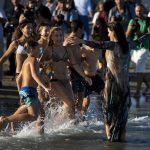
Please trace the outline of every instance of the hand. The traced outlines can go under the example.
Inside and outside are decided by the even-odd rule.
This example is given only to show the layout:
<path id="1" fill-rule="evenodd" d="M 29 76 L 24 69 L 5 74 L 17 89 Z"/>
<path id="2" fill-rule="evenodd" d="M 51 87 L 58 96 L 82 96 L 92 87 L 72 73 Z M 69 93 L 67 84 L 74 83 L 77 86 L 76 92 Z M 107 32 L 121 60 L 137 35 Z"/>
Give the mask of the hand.
<path id="1" fill-rule="evenodd" d="M 70 37 L 66 39 L 66 43 L 73 44 L 71 45 L 79 44 L 83 44 L 84 42 L 85 41 L 81 39 L 76 37 Z"/>
<path id="2" fill-rule="evenodd" d="M 52 88 L 45 88 L 45 90 L 50 96 L 51 89 Z"/>
<path id="3" fill-rule="evenodd" d="M 87 83 L 88 81 L 88 83 L 91 87 L 92 84 L 92 82 L 91 78 L 85 76 L 85 78 L 84 78 Z"/>

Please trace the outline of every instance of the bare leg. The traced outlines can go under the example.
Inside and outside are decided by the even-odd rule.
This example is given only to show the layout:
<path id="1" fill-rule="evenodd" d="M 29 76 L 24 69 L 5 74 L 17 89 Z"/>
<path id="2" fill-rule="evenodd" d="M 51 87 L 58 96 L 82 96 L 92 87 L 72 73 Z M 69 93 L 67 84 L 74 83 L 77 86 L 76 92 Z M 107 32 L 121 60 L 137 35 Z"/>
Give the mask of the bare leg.
<path id="1" fill-rule="evenodd" d="M 7 122 L 8 123 L 12 122 L 25 121 L 35 121 L 37 118 L 39 112 L 38 107 L 39 107 L 37 103 L 35 104 L 34 104 L 26 109 L 29 111 L 27 113 L 26 110 L 24 106 L 20 106 L 16 112 L 12 115 L 7 117 L 1 117 L 0 122 L 0 130 L 2 127 L 3 122 Z"/>
<path id="2" fill-rule="evenodd" d="M 124 129 L 123 128 L 120 132 L 120 136 L 118 140 L 121 142 L 124 142 L 126 139 L 126 130 Z M 105 129 L 106 135 L 108 140 L 112 140 L 109 138 L 111 138 L 110 133 L 110 126 L 107 124 L 105 124 Z"/>
<path id="3" fill-rule="evenodd" d="M 14 114 L 18 114 L 27 113 L 28 111 L 26 105 L 21 105 L 18 109 Z M 9 124 L 12 132 L 16 131 L 15 130 L 14 127 L 14 123 L 12 122 L 10 123 Z"/>
<path id="4" fill-rule="evenodd" d="M 148 92 L 149 88 L 149 82 L 147 77 L 143 72 L 143 82 L 144 82 L 146 86 L 146 89 Z"/>
<path id="5" fill-rule="evenodd" d="M 62 98 L 64 105 L 65 108 L 68 114 L 70 119 L 74 119 L 75 117 L 75 106 L 73 94 L 71 87 L 71 85 L 69 84 L 65 86 L 64 87 L 61 83 L 57 82 L 53 82 L 52 85 L 52 89 L 54 89 L 55 93 L 61 98 Z"/>
<path id="6" fill-rule="evenodd" d="M 136 77 L 137 83 L 135 96 L 139 96 L 140 94 L 141 86 L 143 81 L 143 77 L 141 73 L 137 73 L 137 79 Z"/>
<path id="7" fill-rule="evenodd" d="M 82 107 L 81 112 L 81 116 L 83 120 L 85 119 L 84 116 L 85 115 L 87 110 L 90 103 L 90 99 L 87 97 L 83 99 Z"/>
<path id="8" fill-rule="evenodd" d="M 44 121 L 45 113 L 42 107 L 40 110 L 40 114 L 36 124 L 36 128 L 38 129 L 39 134 L 43 134 L 44 132 Z"/>
<path id="9" fill-rule="evenodd" d="M 79 92 L 77 95 L 77 102 L 76 106 L 79 112 L 80 111 L 82 110 L 83 96 L 83 92 Z"/>
<path id="10" fill-rule="evenodd" d="M 109 130 L 110 126 L 109 125 L 105 124 L 105 129 L 106 135 L 108 140 L 110 140 L 110 134 Z"/>

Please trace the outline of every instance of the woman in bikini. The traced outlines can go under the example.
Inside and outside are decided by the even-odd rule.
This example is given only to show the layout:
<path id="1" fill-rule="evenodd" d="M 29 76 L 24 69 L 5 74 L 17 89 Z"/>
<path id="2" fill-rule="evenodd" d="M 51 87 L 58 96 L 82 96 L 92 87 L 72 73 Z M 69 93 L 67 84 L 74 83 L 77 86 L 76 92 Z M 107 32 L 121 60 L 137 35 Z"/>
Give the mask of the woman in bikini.
<path id="1" fill-rule="evenodd" d="M 84 72 L 83 71 L 78 64 L 74 58 L 72 53 L 72 49 L 76 47 L 72 46 L 63 46 L 63 37 L 61 29 L 57 27 L 53 27 L 50 32 L 50 42 L 49 46 L 45 52 L 42 60 L 45 61 L 49 61 L 49 75 L 51 86 L 51 87 L 58 96 L 62 99 L 63 103 L 64 109 L 67 113 L 69 118 L 72 119 L 74 119 L 75 109 L 75 104 L 74 97 L 71 86 L 69 73 L 67 67 L 69 64 L 73 66 L 78 73 L 83 77 L 85 78 L 85 80 L 91 84 L 91 80 L 85 76 Z"/>
<path id="2" fill-rule="evenodd" d="M 27 40 L 31 39 L 32 31 L 32 24 L 29 22 L 25 22 L 21 24 L 17 27 L 17 28 L 14 35 L 15 40 L 13 41 L 12 42 L 9 46 L 7 50 L 4 54 L 0 59 L 0 65 L 2 65 L 8 58 L 12 53 L 16 51 L 16 77 L 18 76 L 21 70 L 22 66 L 23 63 L 27 56 L 27 54 L 24 48 L 24 44 L 25 44 Z"/>

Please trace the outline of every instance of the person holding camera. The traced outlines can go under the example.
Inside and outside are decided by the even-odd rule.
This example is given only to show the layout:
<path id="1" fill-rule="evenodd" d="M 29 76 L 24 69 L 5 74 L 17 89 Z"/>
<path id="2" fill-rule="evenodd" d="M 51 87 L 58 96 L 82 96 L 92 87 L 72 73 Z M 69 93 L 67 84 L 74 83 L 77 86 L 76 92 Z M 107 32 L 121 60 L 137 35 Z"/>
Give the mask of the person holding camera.
<path id="1" fill-rule="evenodd" d="M 146 88 L 144 92 L 146 94 L 149 90 L 149 84 L 145 74 L 144 74 L 146 66 L 147 59 L 149 54 L 150 42 L 150 41 L 147 37 L 147 39 L 142 42 L 144 43 L 138 43 L 136 46 L 134 50 L 132 50 L 131 57 L 131 61 L 136 64 L 136 68 L 135 70 L 137 74 L 137 84 L 135 96 L 138 97 L 140 96 L 140 92 L 142 83 L 143 81 L 146 85 Z M 137 4 L 135 7 L 136 18 L 130 20 L 126 34 L 127 39 L 129 37 L 130 37 L 134 40 L 138 39 L 145 34 L 149 32 L 150 32 L 150 22 L 148 17 L 144 17 L 142 7 L 140 4 Z"/>

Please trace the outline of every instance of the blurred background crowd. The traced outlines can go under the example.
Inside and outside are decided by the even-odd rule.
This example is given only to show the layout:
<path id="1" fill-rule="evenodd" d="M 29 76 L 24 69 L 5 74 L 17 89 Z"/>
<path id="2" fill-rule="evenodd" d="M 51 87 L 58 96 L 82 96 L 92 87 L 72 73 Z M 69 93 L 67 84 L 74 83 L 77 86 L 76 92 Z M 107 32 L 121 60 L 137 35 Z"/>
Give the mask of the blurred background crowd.
<path id="1" fill-rule="evenodd" d="M 146 20 L 145 30 L 140 33 L 144 34 L 148 32 L 146 28 L 149 28 L 150 6 L 150 0 L 0 0 L 0 57 L 14 39 L 13 34 L 18 25 L 27 20 L 31 22 L 35 28 L 42 23 L 50 24 L 48 25 L 53 26 L 61 26 L 64 36 L 70 32 L 70 26 L 71 22 L 75 20 L 80 19 L 84 26 L 84 34 L 83 36 L 84 40 L 90 40 L 94 37 L 99 41 L 105 41 L 109 40 L 107 30 L 107 23 L 116 20 L 120 22 L 123 26 L 127 37 L 129 41 L 136 37 L 133 35 L 135 37 L 128 36 L 137 33 L 139 30 L 139 26 L 143 26 L 138 24 L 138 17 L 142 16 Z M 15 75 L 15 52 L 9 58 L 9 70 L 4 74 L 11 75 Z M 137 11 L 135 8 L 136 4 L 140 4 L 140 7 Z M 129 26 L 130 21 L 130 25 L 134 26 L 131 33 Z M 0 78 L 2 78 L 3 71 L 0 69 Z M 3 84 L 0 80 L 0 86 Z M 4 43 L 4 38 L 6 42 Z"/>

